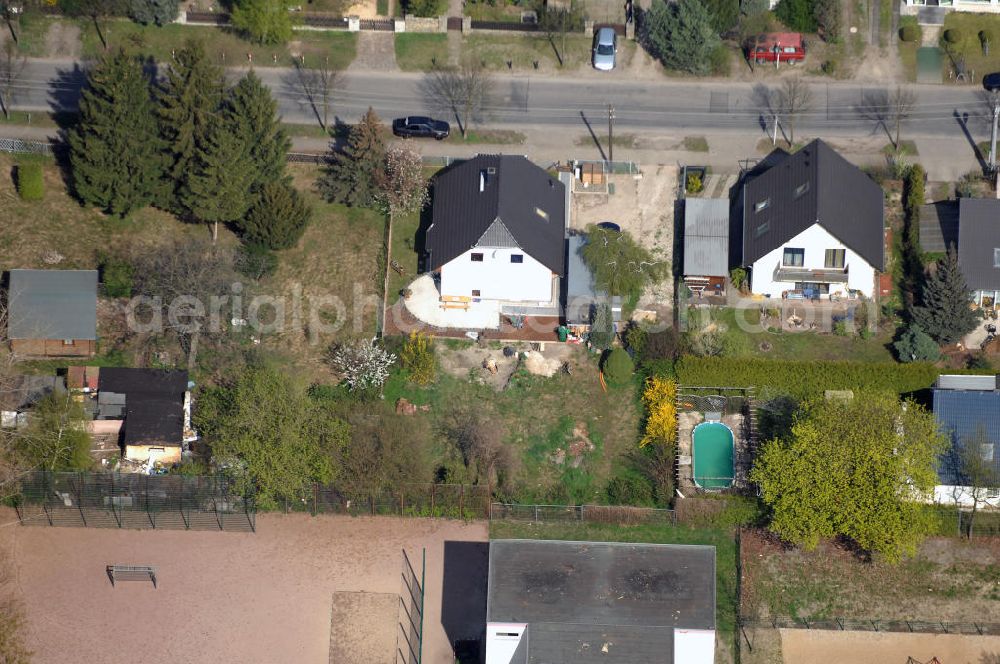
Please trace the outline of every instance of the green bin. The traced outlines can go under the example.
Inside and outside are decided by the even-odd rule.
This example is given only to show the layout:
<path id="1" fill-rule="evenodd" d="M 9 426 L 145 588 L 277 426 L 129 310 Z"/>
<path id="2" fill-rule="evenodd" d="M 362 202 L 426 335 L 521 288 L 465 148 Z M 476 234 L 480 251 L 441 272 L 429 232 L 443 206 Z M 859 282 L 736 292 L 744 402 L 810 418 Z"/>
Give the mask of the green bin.
<path id="1" fill-rule="evenodd" d="M 558 339 L 561 342 L 566 342 L 568 338 L 568 327 L 560 325 L 557 329 Z"/>

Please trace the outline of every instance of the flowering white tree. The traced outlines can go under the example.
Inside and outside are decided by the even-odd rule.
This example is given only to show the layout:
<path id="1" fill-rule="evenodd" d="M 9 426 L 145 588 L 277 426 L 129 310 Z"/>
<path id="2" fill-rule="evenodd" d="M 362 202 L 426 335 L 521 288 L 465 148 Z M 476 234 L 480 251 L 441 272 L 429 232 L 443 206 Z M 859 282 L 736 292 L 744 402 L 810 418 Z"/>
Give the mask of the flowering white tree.
<path id="1" fill-rule="evenodd" d="M 420 210 L 428 200 L 427 179 L 424 175 L 422 161 L 420 155 L 412 149 L 404 146 L 390 146 L 386 151 L 383 169 L 377 173 L 376 180 L 377 189 L 375 196 L 377 204 L 384 211 L 393 215 L 409 214 Z"/>
<path id="2" fill-rule="evenodd" d="M 341 374 L 351 391 L 369 395 L 379 394 L 389 374 L 389 369 L 396 360 L 396 356 L 378 345 L 375 338 L 368 340 L 361 340 L 340 346 L 332 354 L 332 363 Z"/>

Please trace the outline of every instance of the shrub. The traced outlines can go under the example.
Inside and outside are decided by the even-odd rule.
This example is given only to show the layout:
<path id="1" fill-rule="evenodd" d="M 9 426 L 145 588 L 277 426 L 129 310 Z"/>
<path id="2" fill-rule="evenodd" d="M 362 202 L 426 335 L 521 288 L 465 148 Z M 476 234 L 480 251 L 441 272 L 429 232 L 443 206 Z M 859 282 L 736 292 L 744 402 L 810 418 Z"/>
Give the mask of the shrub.
<path id="1" fill-rule="evenodd" d="M 835 76 L 839 68 L 838 60 L 834 59 L 827 59 L 822 63 L 821 68 L 822 72 L 829 76 Z"/>
<path id="2" fill-rule="evenodd" d="M 677 422 L 676 405 L 677 386 L 676 382 L 662 377 L 654 376 L 646 380 L 642 398 L 647 414 L 644 435 L 640 442 L 640 447 L 644 447 L 649 444 L 671 445 L 675 442 Z"/>
<path id="3" fill-rule="evenodd" d="M 606 381 L 610 384 L 618 386 L 626 384 L 630 379 L 634 370 L 634 365 L 632 359 L 624 349 L 620 348 L 616 348 L 609 352 L 606 356 L 602 367 Z"/>
<path id="4" fill-rule="evenodd" d="M 728 358 L 684 356 L 675 364 L 678 383 L 689 385 L 741 385 L 770 388 L 773 392 L 803 398 L 821 395 L 826 390 L 848 389 L 855 390 L 885 390 L 900 393 L 909 393 L 927 388 L 933 384 L 939 372 L 932 364 L 925 362 L 914 362 L 907 364 L 842 361 L 808 361 L 749 358 L 732 359 Z"/>
<path id="5" fill-rule="evenodd" d="M 992 364 L 989 359 L 981 351 L 969 358 L 966 365 L 969 370 L 984 370 L 989 371 L 993 369 Z"/>
<path id="6" fill-rule="evenodd" d="M 980 31 L 978 35 L 980 40 L 982 44 L 992 44 L 994 41 L 994 35 L 992 30 L 988 28 L 984 28 L 984 29 Z"/>
<path id="7" fill-rule="evenodd" d="M 259 198 L 239 225 L 245 239 L 249 244 L 260 245 L 274 250 L 291 248 L 299 241 L 310 219 L 311 211 L 299 193 L 289 185 L 283 182 L 267 183 L 260 194 Z"/>
<path id="8" fill-rule="evenodd" d="M 914 42 L 920 40 L 920 28 L 916 25 L 908 24 L 900 27 L 900 39 L 905 42 Z"/>
<path id="9" fill-rule="evenodd" d="M 940 349 L 933 339 L 928 335 L 918 325 L 910 325 L 892 345 L 899 360 L 904 363 L 922 361 L 928 361 L 932 362 L 938 360 L 940 356 Z"/>
<path id="10" fill-rule="evenodd" d="M 29 163 L 18 164 L 16 170 L 16 182 L 19 195 L 24 201 L 41 201 L 44 197 L 44 185 L 43 172 L 41 164 L 36 162 L 27 162 Z"/>
<path id="11" fill-rule="evenodd" d="M 944 38 L 947 43 L 952 44 L 957 44 L 962 40 L 964 36 L 961 30 L 957 28 L 952 28 L 944 31 Z"/>
<path id="12" fill-rule="evenodd" d="M 775 14 L 782 23 L 796 31 L 810 33 L 815 32 L 819 26 L 814 13 L 813 0 L 781 0 L 775 8 Z"/>
<path id="13" fill-rule="evenodd" d="M 684 353 L 684 340 L 676 328 L 670 327 L 659 331 L 646 334 L 645 344 L 640 353 L 640 359 L 643 364 L 648 364 L 655 361 L 665 360 L 672 363 Z"/>
<path id="14" fill-rule="evenodd" d="M 436 376 L 436 364 L 433 343 L 427 335 L 415 331 L 410 333 L 409 337 L 400 350 L 400 360 L 403 368 L 407 370 L 410 380 L 417 384 L 424 385 L 433 382 Z"/>
<path id="15" fill-rule="evenodd" d="M 747 284 L 747 277 L 748 277 L 746 269 L 741 267 L 734 267 L 730 273 L 730 279 L 733 286 L 739 291 L 743 291 Z"/>
<path id="16" fill-rule="evenodd" d="M 609 504 L 616 505 L 644 506 L 653 502 L 652 487 L 648 480 L 634 475 L 624 475 L 611 478 L 606 486 L 606 496 Z"/>
<path id="17" fill-rule="evenodd" d="M 641 356 L 646 345 L 648 334 L 647 330 L 641 325 L 632 320 L 626 328 L 624 336 L 624 342 L 626 347 L 633 355 L 633 357 Z"/>
<path id="18" fill-rule="evenodd" d="M 237 270 L 246 277 L 256 280 L 261 279 L 274 273 L 277 268 L 277 256 L 267 247 L 257 244 L 243 244 L 237 254 L 235 265 Z"/>
<path id="19" fill-rule="evenodd" d="M 405 0 L 405 12 L 420 17 L 435 17 L 441 15 L 445 8 L 443 0 Z"/>
<path id="20" fill-rule="evenodd" d="M 133 287 L 133 266 L 126 260 L 112 256 L 103 256 L 100 262 L 100 273 L 105 295 L 114 298 L 127 298 L 132 295 Z"/>
<path id="21" fill-rule="evenodd" d="M 130 15 L 133 20 L 144 25 L 153 24 L 161 26 L 172 22 L 177 19 L 179 8 L 179 0 L 130 0 Z"/>
<path id="22" fill-rule="evenodd" d="M 613 342 L 614 336 L 612 314 L 609 304 L 598 304 L 595 310 L 588 338 L 592 346 L 600 350 L 605 350 L 609 348 Z"/>
<path id="23" fill-rule="evenodd" d="M 724 44 L 719 44 L 714 47 L 710 53 L 709 58 L 712 74 L 721 76 L 725 76 L 730 73 L 731 65 L 731 50 Z"/>
<path id="24" fill-rule="evenodd" d="M 699 193 L 703 190 L 703 183 L 701 177 L 697 174 L 692 173 L 687 176 L 686 183 L 686 192 L 690 194 Z"/>

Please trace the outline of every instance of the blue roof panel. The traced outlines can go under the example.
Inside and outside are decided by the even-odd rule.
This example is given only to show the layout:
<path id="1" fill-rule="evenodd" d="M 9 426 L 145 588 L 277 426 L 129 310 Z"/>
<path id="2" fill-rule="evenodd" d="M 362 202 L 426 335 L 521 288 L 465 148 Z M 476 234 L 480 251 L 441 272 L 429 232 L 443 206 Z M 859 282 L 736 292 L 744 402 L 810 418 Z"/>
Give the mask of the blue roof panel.
<path id="1" fill-rule="evenodd" d="M 964 440 L 971 438 L 982 427 L 987 439 L 994 446 L 993 461 L 1000 473 L 1000 391 L 945 390 L 936 388 L 933 393 L 933 411 L 942 429 L 949 437 L 953 446 L 939 461 L 938 475 L 942 484 L 951 485 L 960 485 L 961 481 L 954 460 L 957 451 L 961 449 Z"/>

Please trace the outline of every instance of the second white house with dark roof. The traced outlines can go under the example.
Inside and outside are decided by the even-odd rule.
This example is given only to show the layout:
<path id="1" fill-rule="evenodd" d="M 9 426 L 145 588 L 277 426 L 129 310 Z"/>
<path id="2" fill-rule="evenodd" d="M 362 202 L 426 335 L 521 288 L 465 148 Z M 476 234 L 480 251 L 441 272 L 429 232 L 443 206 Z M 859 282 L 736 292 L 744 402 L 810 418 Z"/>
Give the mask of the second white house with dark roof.
<path id="1" fill-rule="evenodd" d="M 733 222 L 740 225 L 734 239 L 742 244 L 740 265 L 749 268 L 751 292 L 772 297 L 823 297 L 855 291 L 870 298 L 876 290 L 876 273 L 884 268 L 884 238 L 883 193 L 879 185 L 822 141 L 816 140 L 791 155 L 781 152 L 772 153 L 761 165 L 747 176 L 740 193 L 742 211 Z"/>
<path id="2" fill-rule="evenodd" d="M 565 272 L 565 190 L 563 184 L 522 156 L 504 155 L 480 155 L 437 176 L 434 183 L 432 223 L 426 231 L 425 242 L 429 270 L 439 274 L 441 299 L 445 302 L 492 300 L 538 306 L 558 305 L 559 279 Z"/>

